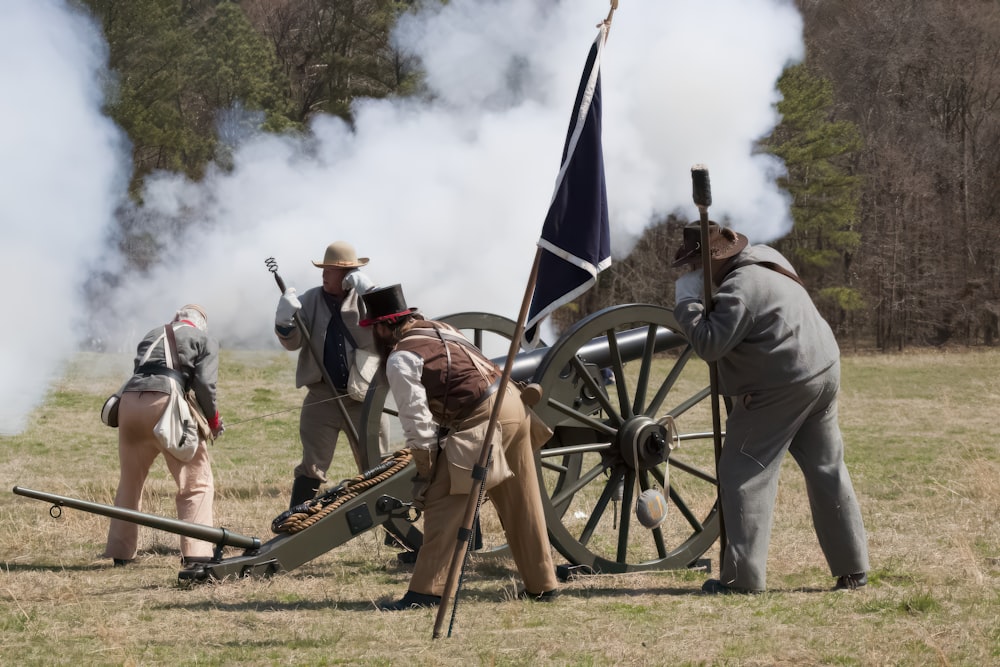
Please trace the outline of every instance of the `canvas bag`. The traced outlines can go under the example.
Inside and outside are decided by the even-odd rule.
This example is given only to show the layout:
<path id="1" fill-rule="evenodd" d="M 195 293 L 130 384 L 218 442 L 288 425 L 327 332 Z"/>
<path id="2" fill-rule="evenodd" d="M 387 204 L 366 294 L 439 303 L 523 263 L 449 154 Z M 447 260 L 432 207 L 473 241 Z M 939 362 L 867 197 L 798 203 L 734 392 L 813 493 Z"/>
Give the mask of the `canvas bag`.
<path id="1" fill-rule="evenodd" d="M 166 452 L 183 462 L 188 462 L 193 458 L 199 446 L 198 422 L 191 413 L 184 390 L 172 376 L 168 376 L 171 386 L 167 407 L 153 429 L 154 435 L 161 444 Z M 179 367 L 179 361 L 177 357 L 175 340 L 172 326 L 168 324 L 165 328 L 167 352 L 165 356 L 167 368 Z"/>
<path id="2" fill-rule="evenodd" d="M 354 361 L 350 369 L 347 387 L 347 392 L 350 398 L 360 402 L 364 401 L 370 385 L 379 367 L 380 359 L 378 354 L 359 348 L 355 348 Z"/>

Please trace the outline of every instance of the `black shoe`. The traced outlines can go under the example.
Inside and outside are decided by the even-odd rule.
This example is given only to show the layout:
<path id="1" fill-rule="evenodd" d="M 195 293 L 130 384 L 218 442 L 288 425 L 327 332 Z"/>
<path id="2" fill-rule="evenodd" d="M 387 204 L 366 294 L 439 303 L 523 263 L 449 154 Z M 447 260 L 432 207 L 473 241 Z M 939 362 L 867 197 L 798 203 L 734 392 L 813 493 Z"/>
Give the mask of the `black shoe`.
<path id="1" fill-rule="evenodd" d="M 517 599 L 525 599 L 537 602 L 550 602 L 556 599 L 561 594 L 559 589 L 552 589 L 538 594 L 532 593 L 526 590 L 522 590 L 517 596 Z"/>
<path id="2" fill-rule="evenodd" d="M 709 579 L 704 582 L 701 591 L 710 595 L 725 595 L 738 594 L 747 595 L 755 592 L 745 589 L 727 586 L 717 579 Z"/>
<path id="3" fill-rule="evenodd" d="M 855 590 L 866 586 L 868 582 L 866 573 L 864 572 L 859 573 L 844 575 L 837 577 L 836 583 L 833 590 Z"/>
<path id="4" fill-rule="evenodd" d="M 402 564 L 415 564 L 418 556 L 418 551 L 403 551 L 398 553 L 396 557 L 398 562 Z"/>
<path id="5" fill-rule="evenodd" d="M 322 483 L 319 479 L 304 476 L 300 476 L 295 478 L 292 489 L 289 509 L 293 509 L 314 499 Z"/>
<path id="6" fill-rule="evenodd" d="M 212 562 L 214 560 L 210 557 L 182 557 L 181 562 L 182 567 L 187 568 L 191 568 L 196 566 L 200 564 L 204 564 Z"/>
<path id="7" fill-rule="evenodd" d="M 395 602 L 379 605 L 378 609 L 384 611 L 397 611 L 433 607 L 440 605 L 441 600 L 440 596 L 416 593 L 408 590 L 401 599 Z"/>
<path id="8" fill-rule="evenodd" d="M 113 567 L 124 567 L 128 565 L 133 562 L 132 559 L 119 559 L 115 558 L 117 559 L 113 559 Z"/>

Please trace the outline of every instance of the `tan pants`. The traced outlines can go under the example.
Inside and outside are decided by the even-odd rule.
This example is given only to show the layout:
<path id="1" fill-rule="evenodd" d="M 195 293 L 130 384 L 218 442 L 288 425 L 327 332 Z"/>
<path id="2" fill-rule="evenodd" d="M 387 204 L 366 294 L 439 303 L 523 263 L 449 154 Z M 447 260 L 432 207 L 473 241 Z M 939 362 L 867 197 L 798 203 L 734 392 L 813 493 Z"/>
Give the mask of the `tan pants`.
<path id="1" fill-rule="evenodd" d="M 511 391 L 504 399 L 498 421 L 504 452 L 493 451 L 493 457 L 504 455 L 514 476 L 491 489 L 488 494 L 502 523 L 512 555 L 527 591 L 537 594 L 555 589 L 558 585 L 549 544 L 530 435 L 530 422 L 524 406 L 516 392 Z M 443 450 L 434 466 L 426 494 L 424 514 L 424 538 L 409 585 L 410 591 L 432 595 L 442 595 L 446 584 L 449 566 L 469 498 L 468 494 L 450 495 L 451 483 L 446 457 L 448 452 Z M 478 417 L 488 419 L 495 400 L 494 396 L 482 404 L 470 418 Z"/>
<path id="2" fill-rule="evenodd" d="M 122 394 L 119 410 L 119 444 L 120 478 L 114 506 L 141 511 L 142 490 L 149 471 L 156 458 L 162 453 L 168 469 L 176 482 L 178 489 L 175 499 L 177 516 L 179 520 L 211 526 L 213 522 L 214 481 L 206 444 L 203 440 L 191 461 L 183 462 L 164 452 L 152 431 L 167 405 L 168 395 L 161 392 L 126 392 Z M 128 560 L 134 559 L 137 550 L 138 524 L 112 518 L 104 557 Z M 180 536 L 180 550 L 183 557 L 204 557 L 213 555 L 213 544 Z"/>

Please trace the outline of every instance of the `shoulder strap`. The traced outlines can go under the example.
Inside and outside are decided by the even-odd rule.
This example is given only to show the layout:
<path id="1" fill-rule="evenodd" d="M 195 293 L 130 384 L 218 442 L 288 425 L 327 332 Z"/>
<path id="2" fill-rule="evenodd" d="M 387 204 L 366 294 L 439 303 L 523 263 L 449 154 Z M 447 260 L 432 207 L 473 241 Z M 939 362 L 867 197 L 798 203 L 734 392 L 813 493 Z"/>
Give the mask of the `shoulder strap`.
<path id="1" fill-rule="evenodd" d="M 719 283 L 734 270 L 747 266 L 756 264 L 785 276 L 791 279 L 800 285 L 805 287 L 804 283 L 801 278 L 794 273 L 789 271 L 779 264 L 771 261 L 749 261 L 734 265 L 726 271 L 724 275 L 719 278 Z"/>
<path id="2" fill-rule="evenodd" d="M 430 328 L 413 328 L 404 334 L 403 338 L 411 337 L 416 338 L 429 338 L 440 339 L 447 352 L 447 342 L 452 342 L 458 345 L 461 350 L 472 363 L 484 379 L 488 382 L 492 380 L 491 376 L 497 371 L 496 367 L 475 344 L 443 323 L 439 326 L 435 325 Z"/>
<path id="3" fill-rule="evenodd" d="M 141 366 L 145 364 L 148 361 L 152 351 L 165 337 L 166 334 L 164 330 L 164 333 L 154 340 L 147 349 L 139 364 Z"/>
<path id="4" fill-rule="evenodd" d="M 165 327 L 165 333 L 167 342 L 168 354 L 165 355 L 167 367 L 176 370 L 178 375 L 184 378 L 180 365 L 179 358 L 177 354 L 175 333 L 172 324 L 167 324 Z M 182 390 L 187 390 L 187 379 L 185 378 L 181 385 Z"/>
<path id="5" fill-rule="evenodd" d="M 764 267 L 779 273 L 788 277 L 804 287 L 805 286 L 801 278 L 794 273 L 789 271 L 777 263 L 768 261 L 761 261 L 757 263 Z"/>

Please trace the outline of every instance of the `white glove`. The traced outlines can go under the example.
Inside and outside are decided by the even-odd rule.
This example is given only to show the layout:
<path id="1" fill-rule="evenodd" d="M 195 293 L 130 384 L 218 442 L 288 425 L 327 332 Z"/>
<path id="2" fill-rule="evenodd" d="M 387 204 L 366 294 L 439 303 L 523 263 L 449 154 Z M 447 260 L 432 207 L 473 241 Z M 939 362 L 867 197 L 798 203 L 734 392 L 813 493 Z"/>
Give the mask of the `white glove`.
<path id="1" fill-rule="evenodd" d="M 675 281 L 675 305 L 684 300 L 696 299 L 701 300 L 703 293 L 703 269 L 699 269 L 684 274 Z"/>
<path id="2" fill-rule="evenodd" d="M 365 294 L 375 286 L 370 277 L 358 270 L 354 270 L 347 274 L 343 280 L 342 284 L 342 288 L 346 291 L 353 289 L 359 294 Z"/>
<path id="3" fill-rule="evenodd" d="M 294 315 L 303 307 L 297 296 L 295 288 L 288 288 L 282 295 L 279 300 L 276 310 L 275 321 L 276 326 L 289 327 L 294 325 Z"/>

